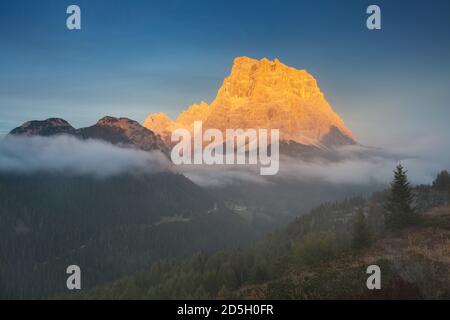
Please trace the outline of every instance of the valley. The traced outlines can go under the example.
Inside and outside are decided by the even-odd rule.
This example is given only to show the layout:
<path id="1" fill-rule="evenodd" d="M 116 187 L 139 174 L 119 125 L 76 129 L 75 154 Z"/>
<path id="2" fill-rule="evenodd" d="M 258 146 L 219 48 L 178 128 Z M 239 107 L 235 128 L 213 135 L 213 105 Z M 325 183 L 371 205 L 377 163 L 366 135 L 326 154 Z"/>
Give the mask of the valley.
<path id="1" fill-rule="evenodd" d="M 214 254 L 200 252 L 188 258 L 166 260 L 144 271 L 105 286 L 101 286 L 81 295 L 69 296 L 64 298 L 99 299 L 209 299 L 279 300 L 368 299 L 448 299 L 450 295 L 449 251 L 450 233 L 450 176 L 446 173 L 446 187 L 422 186 L 413 189 L 420 218 L 416 224 L 399 230 L 388 230 L 384 224 L 384 204 L 388 198 L 388 192 L 375 193 L 369 198 L 356 198 L 325 204 L 314 209 L 247 248 L 227 250 Z M 382 271 L 382 290 L 366 290 L 366 270 L 369 265 L 379 265 Z M 365 214 L 370 241 L 364 245 L 355 241 L 355 220 L 360 211 Z"/>
<path id="2" fill-rule="evenodd" d="M 166 173 L 141 176 L 125 175 L 100 179 L 89 176 L 71 176 L 41 173 L 27 176 L 0 175 L 0 232 L 1 236 L 0 251 L 3 262 L 0 269 L 0 297 L 26 299 L 47 297 L 65 292 L 65 267 L 75 263 L 83 269 L 83 287 L 88 288 L 137 271 L 164 258 L 182 256 L 201 250 L 213 252 L 219 249 L 246 244 L 260 237 L 263 232 L 227 209 L 221 201 L 182 176 Z"/>

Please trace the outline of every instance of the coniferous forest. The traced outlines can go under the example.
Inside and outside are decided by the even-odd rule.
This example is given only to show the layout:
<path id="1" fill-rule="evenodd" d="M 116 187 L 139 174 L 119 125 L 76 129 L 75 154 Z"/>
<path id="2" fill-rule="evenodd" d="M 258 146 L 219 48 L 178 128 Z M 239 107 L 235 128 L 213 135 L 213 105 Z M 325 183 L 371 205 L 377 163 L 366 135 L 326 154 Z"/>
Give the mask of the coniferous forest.
<path id="1" fill-rule="evenodd" d="M 450 213 L 449 209 L 450 179 L 447 171 L 442 171 L 431 185 L 412 186 L 409 182 L 406 169 L 400 165 L 394 171 L 392 183 L 385 191 L 321 205 L 298 217 L 286 226 L 276 228 L 268 219 L 252 218 L 181 175 L 167 172 L 141 175 L 127 174 L 101 178 L 88 175 L 38 173 L 0 175 L 0 237 L 0 297 L 6 299 L 227 299 L 424 298 L 448 298 L 450 277 L 446 260 L 450 234 Z M 365 289 L 365 267 L 369 263 L 381 265 L 387 274 L 387 287 L 380 296 Z M 67 293 L 65 268 L 76 263 L 83 271 L 83 291 L 73 294 Z"/>
<path id="2" fill-rule="evenodd" d="M 76 263 L 83 271 L 83 287 L 88 288 L 146 268 L 158 260 L 201 251 L 208 252 L 249 242 L 258 237 L 258 229 L 251 228 L 247 221 L 226 209 L 221 202 L 212 196 L 204 189 L 198 187 L 183 176 L 169 173 L 151 174 L 140 176 L 126 174 L 105 178 L 42 173 L 26 175 L 0 175 L 0 298 L 46 298 L 66 291 L 66 267 Z"/>
<path id="3" fill-rule="evenodd" d="M 373 194 L 370 198 L 354 198 L 343 201 L 321 205 L 248 248 L 227 250 L 212 255 L 205 252 L 199 252 L 188 258 L 166 260 L 155 264 L 146 270 L 107 285 L 98 287 L 88 292 L 71 298 L 94 299 L 425 299 L 450 299 L 450 270 L 448 260 L 450 237 L 450 211 L 449 207 L 450 183 L 446 170 L 439 174 L 432 186 L 421 185 L 413 188 L 409 186 L 404 168 L 400 166 L 396 169 L 390 190 Z M 380 292 L 366 290 L 366 267 L 370 264 L 379 265 L 383 270 L 384 289 Z M 386 208 L 408 205 L 417 214 L 413 220 L 401 211 L 394 212 Z M 396 224 L 392 227 L 391 220 L 393 214 L 399 214 L 395 218 Z"/>

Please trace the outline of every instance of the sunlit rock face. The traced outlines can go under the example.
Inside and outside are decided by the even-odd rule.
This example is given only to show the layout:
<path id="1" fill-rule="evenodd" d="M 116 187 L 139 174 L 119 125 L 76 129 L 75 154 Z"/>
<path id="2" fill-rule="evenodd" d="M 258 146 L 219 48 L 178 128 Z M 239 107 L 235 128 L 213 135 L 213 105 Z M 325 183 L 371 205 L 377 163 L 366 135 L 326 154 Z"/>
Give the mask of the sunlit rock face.
<path id="1" fill-rule="evenodd" d="M 156 114 L 152 114 L 148 116 L 144 123 L 144 127 L 145 127 L 154 132 L 160 135 L 164 141 L 170 141 L 170 134 L 175 128 L 176 130 L 176 125 L 174 121 L 167 116 L 166 114 L 162 113 L 158 113 Z"/>
<path id="2" fill-rule="evenodd" d="M 277 59 L 271 61 L 267 59 L 257 60 L 246 57 L 240 57 L 235 59 L 230 75 L 225 79 L 214 101 L 209 105 L 204 102 L 198 105 L 192 105 L 178 117 L 176 121 L 172 121 L 165 115 L 150 115 L 144 125 L 151 130 L 158 133 L 166 139 L 170 139 L 170 133 L 177 128 L 185 128 L 192 130 L 194 120 L 203 120 L 203 129 L 214 128 L 222 130 L 229 129 L 247 128 L 262 129 L 279 129 L 281 141 L 291 141 L 307 145 L 313 145 L 329 147 L 351 144 L 355 143 L 352 133 L 345 125 L 343 121 L 331 108 L 320 89 L 315 78 L 305 70 L 300 70 L 284 65 Z"/>
<path id="3" fill-rule="evenodd" d="M 209 118 L 211 109 L 207 103 L 206 102 L 202 102 L 199 104 L 195 104 L 191 105 L 188 109 L 180 114 L 176 121 L 177 124 L 183 127 L 188 127 L 192 125 L 194 121 L 202 121 L 204 122 Z"/>

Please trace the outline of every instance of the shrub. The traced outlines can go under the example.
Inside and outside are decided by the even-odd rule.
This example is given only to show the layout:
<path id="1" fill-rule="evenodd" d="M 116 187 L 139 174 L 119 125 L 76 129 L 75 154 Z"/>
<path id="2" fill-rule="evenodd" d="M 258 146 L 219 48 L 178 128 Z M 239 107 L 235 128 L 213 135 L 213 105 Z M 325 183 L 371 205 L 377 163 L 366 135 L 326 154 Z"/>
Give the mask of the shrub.
<path id="1" fill-rule="evenodd" d="M 335 238 L 333 235 L 324 233 L 314 233 L 306 236 L 301 240 L 293 244 L 294 258 L 297 263 L 309 266 L 313 265 L 330 260 L 336 256 Z"/>

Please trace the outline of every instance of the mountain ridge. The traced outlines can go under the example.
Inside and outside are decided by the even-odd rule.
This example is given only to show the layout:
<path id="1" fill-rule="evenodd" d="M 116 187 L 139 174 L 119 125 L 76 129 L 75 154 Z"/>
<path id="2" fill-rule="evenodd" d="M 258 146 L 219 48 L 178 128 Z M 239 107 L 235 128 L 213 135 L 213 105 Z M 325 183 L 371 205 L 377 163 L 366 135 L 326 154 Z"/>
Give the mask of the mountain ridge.
<path id="1" fill-rule="evenodd" d="M 115 145 L 124 146 L 130 146 L 135 147 L 144 151 L 151 151 L 158 150 L 168 155 L 168 149 L 160 136 L 149 129 L 142 126 L 136 121 L 122 117 L 118 118 L 109 116 L 105 116 L 99 120 L 93 126 L 76 129 L 65 120 L 60 118 L 51 118 L 44 120 L 37 120 L 29 121 L 14 129 L 8 134 L 11 136 L 52 136 L 65 134 L 74 136 L 83 140 L 92 139 L 96 139 L 105 141 Z"/>
<path id="2" fill-rule="evenodd" d="M 192 131 L 194 121 L 202 121 L 204 129 L 211 128 L 218 129 L 224 132 L 227 129 L 246 129 L 250 128 L 280 129 L 280 139 L 283 141 L 328 148 L 356 144 L 352 132 L 345 126 L 344 122 L 328 103 L 319 87 L 315 78 L 305 70 L 299 70 L 288 66 L 282 63 L 277 59 L 271 61 L 266 58 L 259 60 L 246 57 L 239 57 L 234 60 L 230 75 L 225 78 L 213 102 L 209 104 L 203 101 L 199 104 L 193 104 L 180 114 L 175 121 L 163 113 L 150 114 L 144 122 L 144 126 L 161 135 L 168 144 L 171 132 L 179 128 L 184 128 Z"/>

